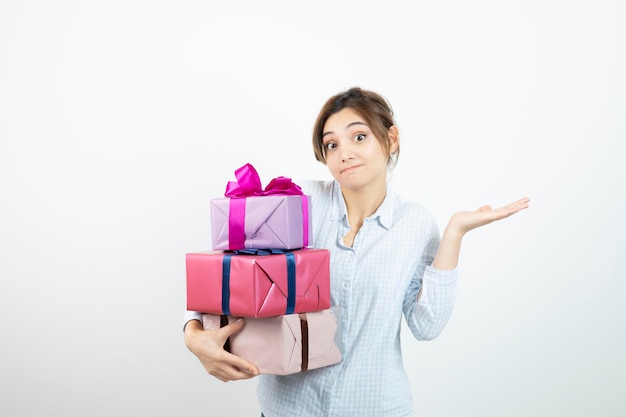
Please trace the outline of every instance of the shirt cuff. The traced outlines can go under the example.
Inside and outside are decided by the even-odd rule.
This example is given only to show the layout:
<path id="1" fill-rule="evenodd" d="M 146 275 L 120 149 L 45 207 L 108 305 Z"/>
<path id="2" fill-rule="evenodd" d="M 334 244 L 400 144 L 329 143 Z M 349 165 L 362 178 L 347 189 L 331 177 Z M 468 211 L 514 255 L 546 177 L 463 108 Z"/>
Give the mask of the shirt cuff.
<path id="1" fill-rule="evenodd" d="M 186 310 L 184 315 L 183 330 L 184 332 L 185 325 L 191 320 L 197 320 L 201 322 L 202 322 L 202 314 L 199 312 Z"/>
<path id="2" fill-rule="evenodd" d="M 431 282 L 435 284 L 442 285 L 448 285 L 455 284 L 458 278 L 458 267 L 448 270 L 444 270 L 435 268 L 431 266 L 427 266 L 423 278 L 423 282 Z"/>

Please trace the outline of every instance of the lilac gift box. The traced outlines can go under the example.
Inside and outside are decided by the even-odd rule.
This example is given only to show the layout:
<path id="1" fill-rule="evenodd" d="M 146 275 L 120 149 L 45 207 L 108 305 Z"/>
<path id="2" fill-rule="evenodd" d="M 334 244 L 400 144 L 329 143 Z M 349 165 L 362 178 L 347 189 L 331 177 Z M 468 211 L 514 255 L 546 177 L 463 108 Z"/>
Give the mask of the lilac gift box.
<path id="1" fill-rule="evenodd" d="M 265 195 L 240 198 L 217 198 L 210 201 L 211 224 L 212 234 L 212 250 L 235 250 L 251 248 L 297 249 L 310 246 L 312 234 L 310 195 Z"/>
<path id="2" fill-rule="evenodd" d="M 255 168 L 250 164 L 246 164 L 235 171 L 236 181 L 228 181 L 224 198 L 217 198 L 210 201 L 213 250 L 268 249 L 297 249 L 312 246 L 312 232 L 310 196 L 303 194 L 301 188 L 287 177 L 282 176 L 272 179 L 266 187 L 262 188 L 260 178 Z"/>
<path id="3" fill-rule="evenodd" d="M 333 307 L 329 309 L 306 313 L 298 313 L 266 318 L 247 318 L 243 328 L 228 339 L 228 350 L 233 354 L 254 364 L 262 374 L 284 375 L 296 373 L 331 365 L 339 363 L 342 359 L 340 348 L 341 344 L 340 307 Z M 216 330 L 234 320 L 231 316 L 226 316 L 203 314 L 202 319 L 204 329 Z"/>

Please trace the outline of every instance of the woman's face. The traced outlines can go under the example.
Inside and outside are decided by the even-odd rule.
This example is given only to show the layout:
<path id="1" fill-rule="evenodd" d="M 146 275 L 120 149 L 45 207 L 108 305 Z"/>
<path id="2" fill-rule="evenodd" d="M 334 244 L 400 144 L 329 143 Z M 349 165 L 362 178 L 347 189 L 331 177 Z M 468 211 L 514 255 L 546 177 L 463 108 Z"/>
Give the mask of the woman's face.
<path id="1" fill-rule="evenodd" d="M 360 190 L 372 187 L 386 187 L 386 180 L 388 156 L 383 149 L 380 143 L 362 117 L 352 109 L 346 108 L 329 117 L 324 126 L 322 141 L 326 158 L 326 164 L 334 178 L 345 188 L 353 190 Z M 397 142 L 393 137 L 390 151 L 393 153 L 397 147 Z"/>

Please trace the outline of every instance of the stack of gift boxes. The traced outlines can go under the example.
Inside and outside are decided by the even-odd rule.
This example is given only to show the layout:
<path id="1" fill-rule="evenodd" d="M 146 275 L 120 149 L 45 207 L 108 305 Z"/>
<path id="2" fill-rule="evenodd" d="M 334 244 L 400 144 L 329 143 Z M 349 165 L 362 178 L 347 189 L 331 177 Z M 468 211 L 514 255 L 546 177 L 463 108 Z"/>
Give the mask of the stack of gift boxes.
<path id="1" fill-rule="evenodd" d="M 246 164 L 235 171 L 236 181 L 228 182 L 224 198 L 215 198 L 210 201 L 212 238 L 212 251 L 186 253 L 187 309 L 201 312 L 204 329 L 217 329 L 240 317 L 246 318 L 243 329 L 231 336 L 224 347 L 230 352 L 256 365 L 261 373 L 282 375 L 305 371 L 341 362 L 338 308 L 330 305 L 330 254 L 328 250 L 314 247 L 312 240 L 311 198 L 287 177 L 276 177 L 263 189 L 258 174 L 252 165 Z"/>

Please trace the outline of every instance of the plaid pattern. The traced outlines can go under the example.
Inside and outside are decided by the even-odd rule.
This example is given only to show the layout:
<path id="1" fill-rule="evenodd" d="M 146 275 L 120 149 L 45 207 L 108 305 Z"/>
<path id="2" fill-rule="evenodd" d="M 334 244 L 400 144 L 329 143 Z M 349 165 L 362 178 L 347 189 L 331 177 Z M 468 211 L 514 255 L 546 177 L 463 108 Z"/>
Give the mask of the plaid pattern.
<path id="1" fill-rule="evenodd" d="M 257 393 L 261 408 L 266 417 L 381 416 L 391 417 L 412 415 L 411 393 L 407 376 L 402 363 L 400 337 L 402 314 L 417 340 L 429 340 L 439 335 L 448 321 L 454 305 L 457 283 L 457 268 L 446 272 L 430 267 L 439 244 L 440 237 L 436 222 L 426 209 L 415 203 L 403 202 L 391 189 L 375 214 L 365 220 L 355 239 L 352 249 L 343 245 L 343 237 L 349 230 L 345 205 L 338 183 L 334 181 L 308 181 L 299 183 L 305 193 L 311 195 L 313 216 L 314 246 L 329 249 L 331 253 L 331 304 L 342 306 L 343 360 L 340 364 L 286 376 L 260 375 Z M 422 293 L 417 303 L 417 294 L 421 288 Z"/>

